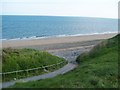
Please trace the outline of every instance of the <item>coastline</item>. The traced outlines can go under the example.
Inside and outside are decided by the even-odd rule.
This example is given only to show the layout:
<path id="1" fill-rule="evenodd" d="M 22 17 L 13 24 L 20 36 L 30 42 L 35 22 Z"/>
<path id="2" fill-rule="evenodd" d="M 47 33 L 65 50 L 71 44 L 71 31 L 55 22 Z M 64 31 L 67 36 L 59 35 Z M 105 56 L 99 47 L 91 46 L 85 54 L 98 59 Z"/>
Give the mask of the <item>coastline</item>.
<path id="1" fill-rule="evenodd" d="M 111 38 L 116 35 L 118 34 L 116 33 L 110 33 L 106 34 L 100 34 L 86 35 L 74 36 L 60 37 L 50 38 L 36 39 L 22 40 L 3 40 L 2 43 L 2 48 L 13 47 L 17 47 L 28 46 L 43 45 L 59 44 L 62 43 L 73 43 L 87 41 L 99 40 Z"/>

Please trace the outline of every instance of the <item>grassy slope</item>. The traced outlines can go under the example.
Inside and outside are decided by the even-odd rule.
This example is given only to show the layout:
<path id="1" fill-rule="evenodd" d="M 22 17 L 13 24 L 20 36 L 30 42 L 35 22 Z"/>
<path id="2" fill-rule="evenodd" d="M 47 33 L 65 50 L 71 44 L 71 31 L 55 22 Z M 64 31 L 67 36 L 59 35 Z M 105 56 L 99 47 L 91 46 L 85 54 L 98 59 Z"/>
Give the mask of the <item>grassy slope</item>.
<path id="1" fill-rule="evenodd" d="M 52 55 L 47 52 L 38 51 L 33 49 L 17 49 L 5 48 L 7 49 L 3 49 L 2 60 L 2 72 L 8 72 L 20 70 L 24 70 L 34 68 L 50 65 L 65 61 L 63 58 L 58 58 L 60 57 L 54 56 Z M 43 71 L 45 70 L 43 69 L 39 70 L 31 71 L 28 73 L 24 72 L 22 73 L 18 73 L 17 78 L 21 78 L 31 76 L 42 74 L 47 72 Z M 15 78 L 16 78 L 16 74 L 11 74 L 7 75 L 3 75 L 3 81 L 7 81 L 12 80 Z M 60 66 L 56 66 L 48 68 L 46 68 L 48 71 L 52 71 L 57 69 L 64 65 L 65 65 L 65 63 Z"/>
<path id="2" fill-rule="evenodd" d="M 8 49 L 3 49 L 3 54 L 2 59 L 3 57 L 2 61 L 3 65 L 3 72 L 13 71 L 17 70 L 21 70 L 33 68 L 43 66 L 54 64 L 58 63 L 62 61 L 64 61 L 64 59 L 54 56 L 46 52 L 39 51 L 31 49 L 16 49 L 6 48 Z"/>
<path id="3" fill-rule="evenodd" d="M 65 88 L 95 88 L 99 87 L 100 88 L 102 87 L 107 88 L 118 87 L 118 36 L 120 41 L 120 35 L 109 40 L 105 41 L 102 43 L 93 48 L 94 49 L 87 53 L 85 53 L 81 55 L 77 58 L 77 61 L 80 65 L 74 70 L 70 72 L 65 74 L 66 75 L 60 75 L 53 78 L 42 80 L 29 82 L 27 83 L 18 83 L 12 87 L 16 88 L 17 87 L 21 88 L 24 87 L 29 87 L 39 88 L 37 87 L 46 88 Z"/>

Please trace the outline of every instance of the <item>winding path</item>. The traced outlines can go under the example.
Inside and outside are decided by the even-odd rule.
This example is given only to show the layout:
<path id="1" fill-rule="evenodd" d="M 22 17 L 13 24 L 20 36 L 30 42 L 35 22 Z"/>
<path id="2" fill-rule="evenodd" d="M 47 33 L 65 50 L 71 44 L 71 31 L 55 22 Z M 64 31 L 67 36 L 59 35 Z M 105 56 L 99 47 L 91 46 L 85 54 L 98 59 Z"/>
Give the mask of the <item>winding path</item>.
<path id="1" fill-rule="evenodd" d="M 17 82 L 23 82 L 34 81 L 47 78 L 51 78 L 59 74 L 63 74 L 73 69 L 77 66 L 76 64 L 68 63 L 68 64 L 58 70 L 56 70 L 56 71 L 45 74 L 37 76 L 30 77 L 22 79 L 19 80 L 6 82 L 2 83 L 2 88 L 5 88 L 13 85 Z"/>
<path id="2" fill-rule="evenodd" d="M 83 52 L 88 51 L 95 45 L 92 45 L 88 46 L 84 46 L 71 48 L 63 49 L 49 50 L 47 50 L 48 52 L 54 55 L 64 58 L 68 61 L 68 64 L 61 68 L 55 71 L 48 73 L 36 76 L 25 78 L 18 80 L 14 81 L 4 82 L 1 84 L 0 82 L 0 87 L 1 85 L 0 89 L 1 88 L 6 88 L 13 85 L 17 82 L 23 82 L 34 81 L 42 79 L 51 78 L 58 75 L 59 74 L 63 74 L 67 72 L 72 70 L 77 67 L 77 65 L 76 61 L 75 61 L 77 56 L 81 54 Z"/>

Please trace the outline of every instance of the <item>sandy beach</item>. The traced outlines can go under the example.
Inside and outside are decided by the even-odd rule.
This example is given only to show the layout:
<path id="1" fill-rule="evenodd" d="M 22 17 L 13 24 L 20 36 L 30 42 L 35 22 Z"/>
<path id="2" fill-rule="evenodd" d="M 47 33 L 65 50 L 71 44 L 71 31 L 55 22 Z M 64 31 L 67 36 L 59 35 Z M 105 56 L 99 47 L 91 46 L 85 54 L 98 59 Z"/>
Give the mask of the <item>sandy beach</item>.
<path id="1" fill-rule="evenodd" d="M 34 46 L 47 45 L 49 46 L 53 44 L 59 44 L 57 45 L 61 44 L 65 44 L 64 45 L 68 43 L 72 43 L 83 42 L 97 40 L 107 39 L 112 37 L 116 35 L 116 33 L 111 33 L 113 34 L 103 34 L 89 35 L 79 36 L 75 36 L 61 37 L 52 38 L 38 39 L 24 40 L 6 40 L 2 41 L 2 46 L 3 48 L 10 47 L 24 47 L 29 46 L 27 47 L 31 46 Z"/>

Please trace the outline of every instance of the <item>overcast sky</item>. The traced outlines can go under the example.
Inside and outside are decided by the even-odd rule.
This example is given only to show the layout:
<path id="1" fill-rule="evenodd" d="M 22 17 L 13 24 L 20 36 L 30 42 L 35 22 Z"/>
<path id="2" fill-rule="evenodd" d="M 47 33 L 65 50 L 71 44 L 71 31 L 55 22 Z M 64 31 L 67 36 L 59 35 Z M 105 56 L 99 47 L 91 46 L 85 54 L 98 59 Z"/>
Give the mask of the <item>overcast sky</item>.
<path id="1" fill-rule="evenodd" d="M 44 15 L 61 16 L 76 16 L 91 17 L 95 17 L 112 18 L 117 18 L 118 16 L 118 1 L 120 0 L 2 0 L 0 4 L 2 4 L 2 14 L 5 15 Z"/>

